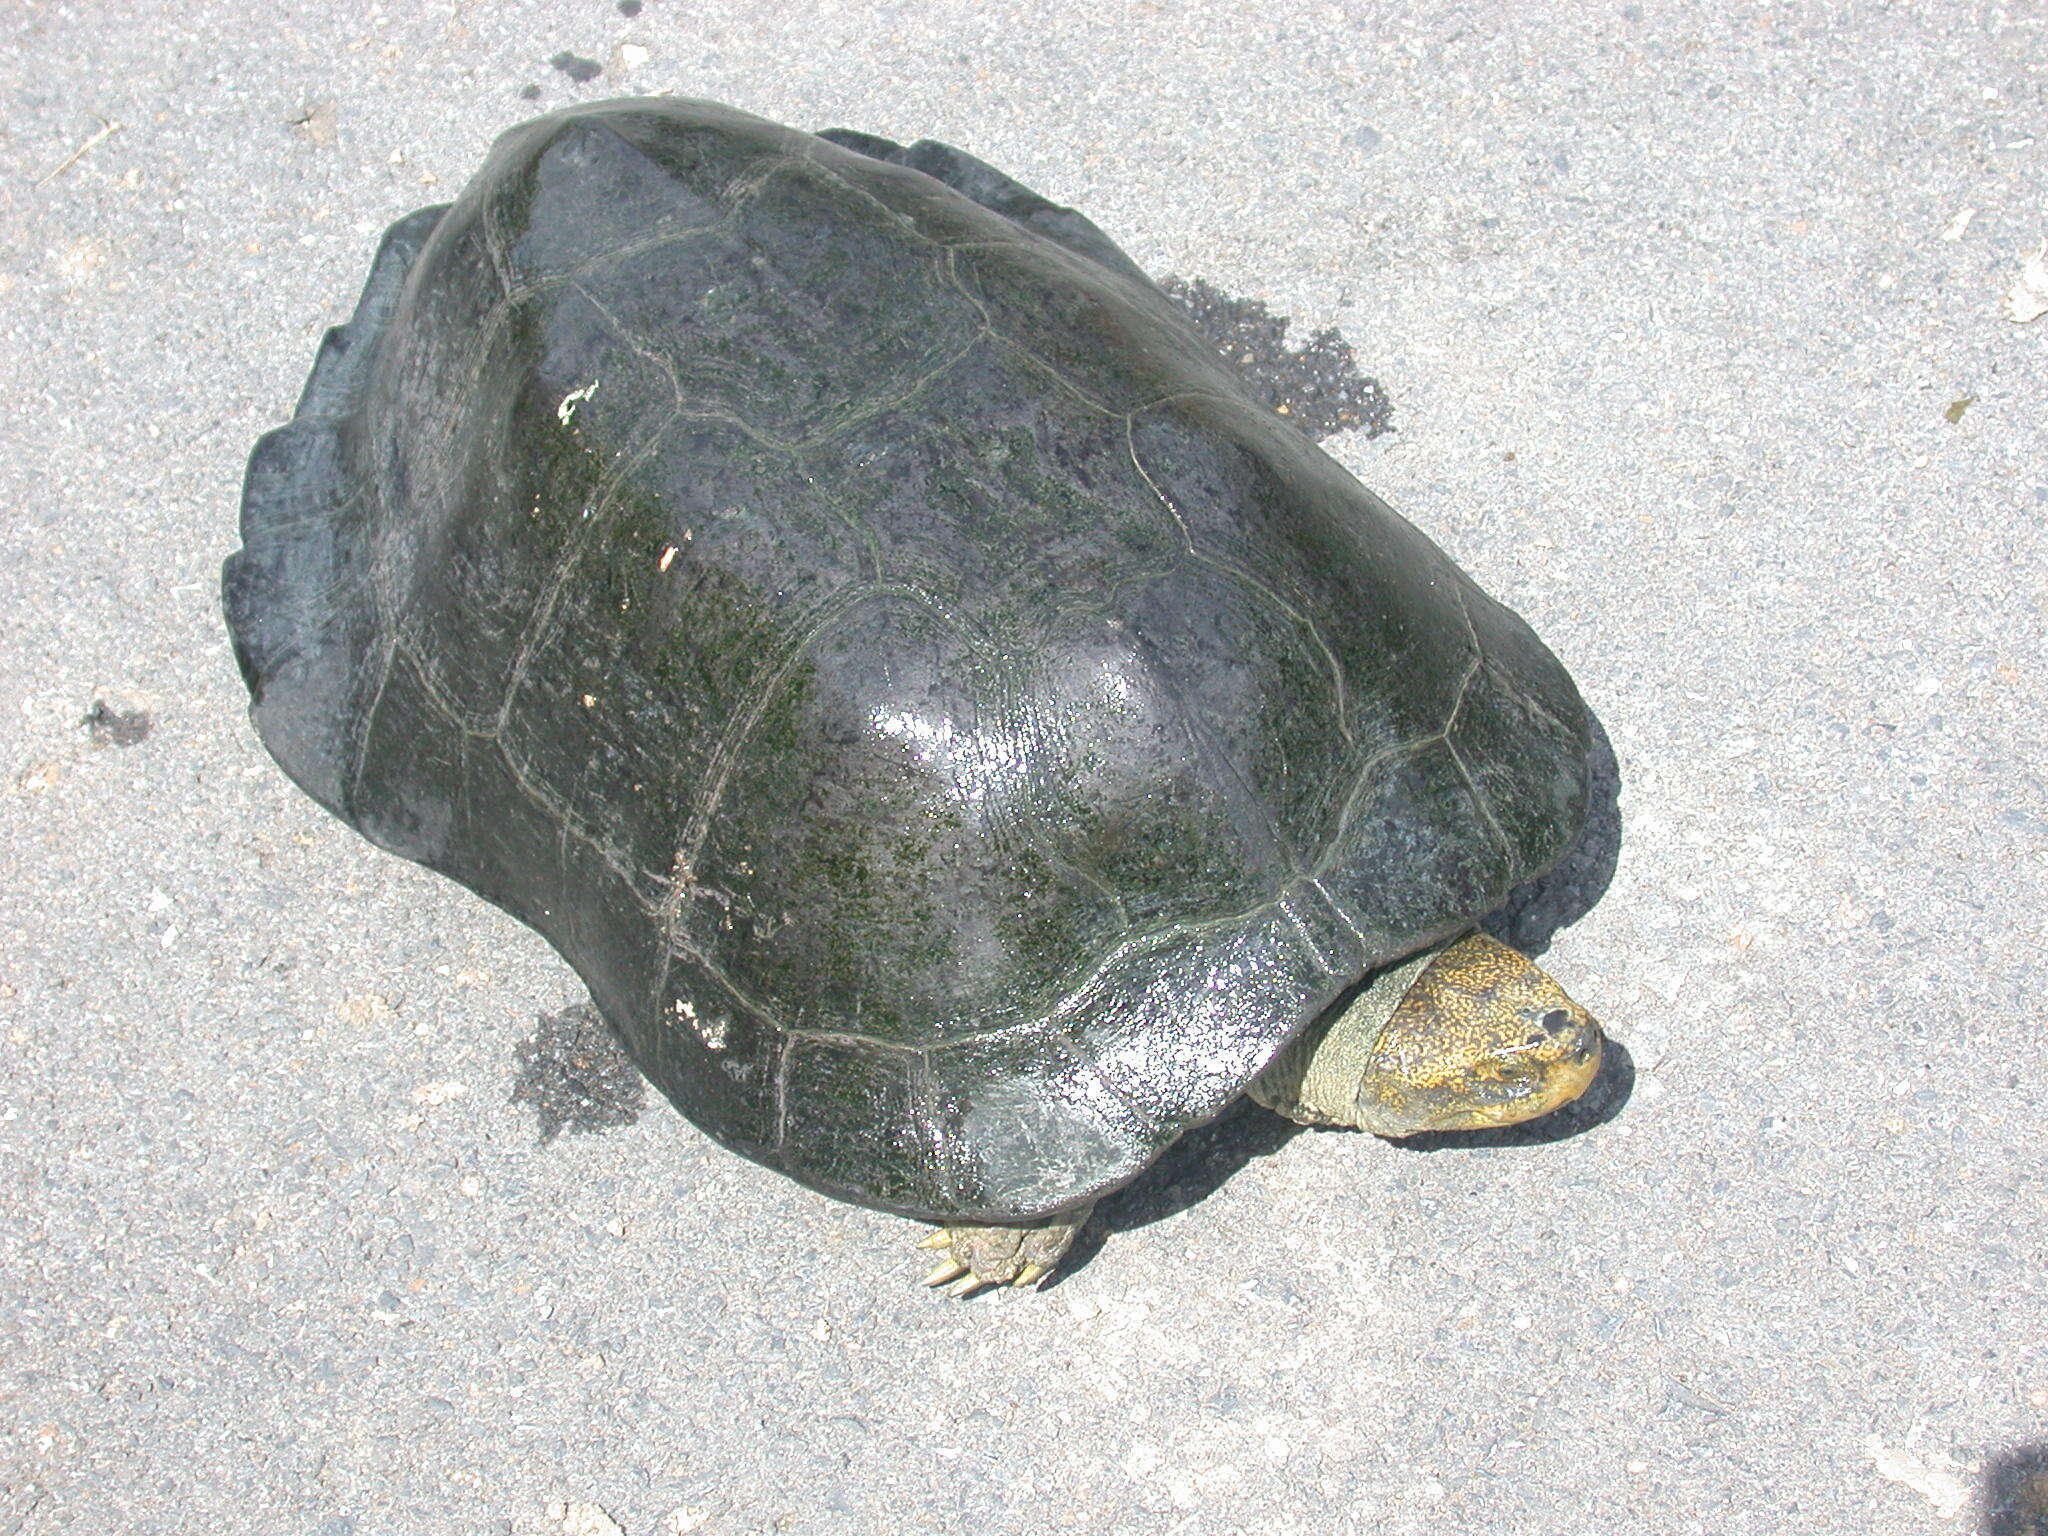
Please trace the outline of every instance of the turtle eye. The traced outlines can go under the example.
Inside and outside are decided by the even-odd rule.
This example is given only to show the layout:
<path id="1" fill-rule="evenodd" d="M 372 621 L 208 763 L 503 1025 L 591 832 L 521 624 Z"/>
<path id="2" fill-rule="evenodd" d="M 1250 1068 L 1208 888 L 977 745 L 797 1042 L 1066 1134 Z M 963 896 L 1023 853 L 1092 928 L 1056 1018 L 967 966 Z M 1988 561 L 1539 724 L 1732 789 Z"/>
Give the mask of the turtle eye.
<path id="1" fill-rule="evenodd" d="M 1545 1014 L 1541 1021 L 1542 1028 L 1554 1037 L 1561 1036 L 1568 1032 L 1572 1027 L 1573 1022 L 1569 1013 L 1563 1009 L 1552 1009 Z"/>

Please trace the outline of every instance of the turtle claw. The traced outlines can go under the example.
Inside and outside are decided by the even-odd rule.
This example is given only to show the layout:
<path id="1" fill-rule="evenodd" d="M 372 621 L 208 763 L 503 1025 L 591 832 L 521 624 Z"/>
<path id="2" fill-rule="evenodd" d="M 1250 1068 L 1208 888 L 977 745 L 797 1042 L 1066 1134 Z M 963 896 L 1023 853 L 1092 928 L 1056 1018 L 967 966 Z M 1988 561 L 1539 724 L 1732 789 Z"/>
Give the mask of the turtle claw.
<path id="1" fill-rule="evenodd" d="M 1086 1221 L 1092 1206 L 1030 1223 L 995 1225 L 950 1224 L 921 1239 L 917 1247 L 942 1253 L 946 1259 L 922 1281 L 927 1287 L 946 1287 L 950 1297 L 963 1298 L 992 1285 L 1026 1289 L 1039 1283 L 1059 1262 Z"/>

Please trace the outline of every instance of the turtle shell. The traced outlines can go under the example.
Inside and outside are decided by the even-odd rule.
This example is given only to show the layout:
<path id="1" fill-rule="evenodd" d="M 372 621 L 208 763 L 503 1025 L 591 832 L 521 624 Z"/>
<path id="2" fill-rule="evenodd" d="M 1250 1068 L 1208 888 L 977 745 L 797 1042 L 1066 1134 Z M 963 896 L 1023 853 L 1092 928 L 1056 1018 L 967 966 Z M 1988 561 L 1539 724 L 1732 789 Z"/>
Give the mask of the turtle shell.
<path id="1" fill-rule="evenodd" d="M 1292 1035 L 1369 971 L 1463 928 L 1563 852 L 1583 818 L 1588 737 L 1583 705 L 1552 654 L 1418 532 L 1251 396 L 1173 304 L 1088 221 L 945 146 L 800 132 L 712 104 L 652 99 L 573 108 L 510 130 L 457 202 L 405 218 L 387 234 L 352 322 L 328 334 L 294 420 L 256 446 L 224 602 L 262 741 L 300 787 L 375 843 L 450 876 L 539 930 L 572 965 L 651 1080 L 718 1141 L 837 1196 L 928 1217 L 1018 1219 L 1071 1207 L 1128 1180 L 1185 1130 L 1218 1114 Z"/>

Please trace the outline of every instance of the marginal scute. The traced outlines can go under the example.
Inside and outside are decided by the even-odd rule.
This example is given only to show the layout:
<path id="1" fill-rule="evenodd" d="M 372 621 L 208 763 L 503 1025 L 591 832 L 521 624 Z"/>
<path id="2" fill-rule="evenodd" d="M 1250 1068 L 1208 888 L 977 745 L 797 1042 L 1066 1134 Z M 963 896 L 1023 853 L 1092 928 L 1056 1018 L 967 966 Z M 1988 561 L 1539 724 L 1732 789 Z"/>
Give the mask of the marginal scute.
<path id="1" fill-rule="evenodd" d="M 1536 638 L 1302 436 L 1252 400 L 1171 303 L 1092 225 L 956 150 L 843 135 L 831 143 L 707 103 L 657 100 L 574 108 L 512 131 L 455 205 L 411 216 L 386 237 L 354 319 L 324 341 L 297 419 L 257 445 L 223 597 L 263 742 L 309 794 L 381 845 L 447 874 L 536 928 L 570 961 L 641 1066 L 683 1112 L 724 1143 L 837 1195 L 927 1216 L 998 1222 L 1081 1208 L 1236 1097 L 1287 1039 L 1365 971 L 1450 934 L 1559 855 L 1583 816 L 1586 720 L 1569 680 Z"/>
<path id="2" fill-rule="evenodd" d="M 1394 749 L 1362 770 L 1343 809 L 1338 832 L 1315 870 L 1321 884 L 1339 898 L 1363 934 L 1371 968 L 1449 936 L 1497 904 L 1524 875 L 1497 837 L 1489 808 L 1473 795 L 1468 768 L 1439 736 Z"/>
<path id="3" fill-rule="evenodd" d="M 1543 867 L 1562 855 L 1558 829 L 1578 826 L 1585 814 L 1589 783 L 1582 764 L 1573 760 L 1573 748 L 1584 724 L 1575 728 L 1527 700 L 1491 664 L 1482 664 L 1467 685 L 1448 739 L 1501 838 L 1513 865 Z M 1534 773 L 1515 764 L 1525 759 L 1555 764 L 1549 773 Z"/>
<path id="4" fill-rule="evenodd" d="M 1047 240 L 955 248 L 952 267 L 962 287 L 984 309 L 995 332 L 1042 366 L 1052 386 L 1073 390 L 1106 411 L 1125 416 L 1179 392 L 1204 388 L 1234 393 L 1239 388 L 1212 348 L 1184 322 L 1171 323 L 1166 300 Z"/>
<path id="5" fill-rule="evenodd" d="M 1095 976 L 1087 994 L 1063 1015 L 1095 1067 L 1126 1101 L 1141 1108 L 1165 1140 L 1208 1119 L 1240 1093 L 1291 1032 L 1275 1030 L 1273 1022 L 1301 1009 L 1312 1018 L 1344 987 L 1347 978 L 1330 973 L 1277 900 L 1246 913 L 1224 915 L 1208 924 L 1165 931 L 1151 942 L 1134 943 Z"/>
<path id="6" fill-rule="evenodd" d="M 372 586 L 372 522 L 378 511 L 349 461 L 349 438 L 362 432 L 358 412 L 379 352 L 378 343 L 398 306 L 407 275 L 447 210 L 438 206 L 419 210 L 390 227 L 380 244 L 351 322 L 327 332 L 291 423 L 259 439 L 245 478 L 240 524 L 244 547 L 223 566 L 223 606 L 238 663 L 251 694 L 251 716 L 273 756 L 296 783 L 324 807 L 349 820 L 343 801 L 360 739 L 363 701 L 375 668 L 365 662 L 388 651 Z"/>
<path id="7" fill-rule="evenodd" d="M 962 1203 L 983 1207 L 1049 1210 L 1071 1203 L 1074 1189 L 1110 1166 L 1143 1167 L 1158 1128 L 1085 1059 L 1078 1044 L 1057 1028 L 1009 1029 L 942 1047 L 932 1054 L 936 1115 L 945 1135 L 947 1172 Z"/>
<path id="8" fill-rule="evenodd" d="M 938 1135 L 921 1089 L 925 1068 L 918 1052 L 883 1048 L 868 1041 L 795 1034 L 785 1042 L 779 1102 L 779 1139 L 774 1150 L 788 1168 L 822 1188 L 843 1190 L 854 1197 L 912 1208 L 951 1204 L 955 1198 L 942 1159 Z"/>
<path id="9" fill-rule="evenodd" d="M 691 1119 L 727 1145 L 766 1162 L 779 1157 L 784 1098 L 778 1087 L 783 1055 L 794 1038 L 702 963 L 680 950 L 671 950 L 650 989 L 655 1004 L 646 1006 L 647 993 L 625 995 L 622 1008 L 645 1022 L 633 1050 L 643 1070 Z"/>

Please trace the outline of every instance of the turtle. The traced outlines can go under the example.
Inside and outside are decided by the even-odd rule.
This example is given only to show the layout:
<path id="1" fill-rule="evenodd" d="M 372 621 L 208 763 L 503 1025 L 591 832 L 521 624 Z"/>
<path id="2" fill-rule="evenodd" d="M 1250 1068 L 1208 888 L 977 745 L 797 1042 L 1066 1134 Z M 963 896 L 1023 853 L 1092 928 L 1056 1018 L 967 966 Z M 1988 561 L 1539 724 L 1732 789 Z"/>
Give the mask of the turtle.
<path id="1" fill-rule="evenodd" d="M 1032 1285 L 1055 1267 L 1095 1202 L 1245 1095 L 1299 1121 L 1395 1136 L 1515 1123 L 1573 1099 L 1599 1068 L 1601 1027 L 1532 961 L 1475 925 L 1569 848 L 1587 812 L 1590 721 L 1570 676 L 1526 624 L 1247 387 L 1158 286 L 1093 223 L 956 148 L 837 129 L 811 134 L 714 102 L 652 97 L 570 107 L 505 131 L 457 200 L 405 216 L 384 235 L 352 319 L 327 333 L 293 418 L 254 446 L 222 602 L 259 739 L 299 788 L 374 844 L 444 874 L 534 928 L 566 959 L 645 1076 L 712 1139 L 830 1196 L 934 1223 L 938 1286 Z"/>

